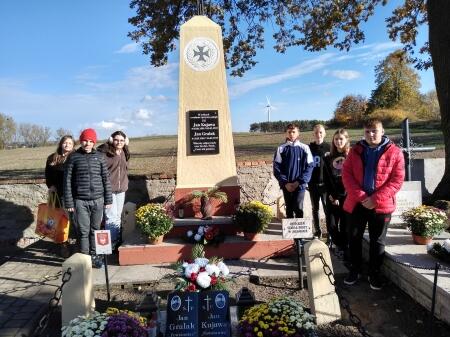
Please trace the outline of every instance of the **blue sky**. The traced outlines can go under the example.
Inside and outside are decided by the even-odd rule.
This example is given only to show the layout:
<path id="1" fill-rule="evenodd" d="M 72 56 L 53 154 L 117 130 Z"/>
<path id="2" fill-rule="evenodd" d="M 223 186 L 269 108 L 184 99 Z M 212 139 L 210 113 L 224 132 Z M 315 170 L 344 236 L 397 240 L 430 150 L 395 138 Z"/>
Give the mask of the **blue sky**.
<path id="1" fill-rule="evenodd" d="M 13 117 L 17 123 L 35 123 L 55 130 L 60 127 L 71 130 L 76 136 L 83 128 L 94 127 L 102 138 L 121 128 L 131 137 L 159 134 L 176 134 L 178 90 L 178 50 L 169 57 L 169 65 L 158 68 L 151 67 L 147 57 L 126 35 L 133 28 L 127 21 L 133 14 L 128 1 L 86 0 L 71 1 L 43 0 L 39 1 L 0 0 L 0 112 Z M 330 119 L 338 101 L 347 94 L 361 94 L 367 97 L 374 88 L 374 68 L 384 57 L 402 45 L 388 40 L 384 20 L 395 5 L 403 1 L 390 1 L 388 7 L 380 7 L 376 15 L 365 25 L 366 41 L 346 53 L 333 49 L 315 53 L 306 52 L 299 48 L 290 49 L 284 54 L 277 54 L 268 40 L 265 49 L 258 54 L 256 67 L 240 78 L 228 77 L 228 83 L 233 131 L 248 131 L 250 123 L 267 120 L 266 97 L 270 98 L 273 107 L 271 120 L 316 119 Z M 423 93 L 435 89 L 432 70 L 420 72 Z M 419 37 L 419 47 L 428 34 L 424 26 Z"/>

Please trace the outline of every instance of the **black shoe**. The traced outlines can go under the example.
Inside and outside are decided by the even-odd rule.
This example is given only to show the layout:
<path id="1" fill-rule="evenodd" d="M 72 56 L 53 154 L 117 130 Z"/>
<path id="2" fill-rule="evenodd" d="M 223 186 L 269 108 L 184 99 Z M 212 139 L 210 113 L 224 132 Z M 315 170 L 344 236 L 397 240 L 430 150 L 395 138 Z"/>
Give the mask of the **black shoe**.
<path id="1" fill-rule="evenodd" d="M 383 285 L 382 281 L 379 275 L 380 274 L 373 274 L 367 277 L 371 288 L 373 290 L 381 290 Z"/>
<path id="2" fill-rule="evenodd" d="M 350 271 L 346 278 L 344 279 L 344 283 L 347 285 L 353 285 L 357 282 L 360 277 L 360 274 L 358 272 L 354 271 Z"/>

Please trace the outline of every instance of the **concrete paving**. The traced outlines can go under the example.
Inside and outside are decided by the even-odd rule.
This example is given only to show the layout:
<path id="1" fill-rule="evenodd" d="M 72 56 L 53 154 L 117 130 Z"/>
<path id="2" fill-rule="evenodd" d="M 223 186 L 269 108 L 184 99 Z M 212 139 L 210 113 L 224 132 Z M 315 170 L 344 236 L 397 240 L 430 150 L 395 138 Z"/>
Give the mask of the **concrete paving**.
<path id="1" fill-rule="evenodd" d="M 39 320 L 47 310 L 49 301 L 57 288 L 61 283 L 61 267 L 63 259 L 57 256 L 58 246 L 49 242 L 39 241 L 27 247 L 24 251 L 0 265 L 0 337 L 29 337 L 36 327 Z M 384 271 L 387 277 L 424 306 L 428 307 L 430 303 L 433 276 L 433 271 L 408 267 L 396 262 L 409 263 L 419 266 L 434 267 L 435 260 L 427 254 L 425 246 L 413 245 L 410 233 L 403 229 L 389 229 L 386 251 L 386 262 L 384 266 Z M 287 258 L 260 260 L 226 260 L 233 277 L 243 277 L 270 278 L 290 277 L 294 278 L 298 276 L 297 258 Z M 151 283 L 174 271 L 169 264 L 129 266 L 118 266 L 117 261 L 117 256 L 111 256 L 108 269 L 110 282 L 113 286 Z M 450 269 L 439 270 L 438 287 L 438 300 L 436 304 L 436 313 L 439 318 L 450 323 Z M 105 269 L 94 269 L 93 274 L 94 286 L 101 287 L 105 285 Z M 332 256 L 335 275 L 346 274 L 347 271 L 343 264 Z M 442 235 L 438 240 L 444 240 L 446 236 Z"/>

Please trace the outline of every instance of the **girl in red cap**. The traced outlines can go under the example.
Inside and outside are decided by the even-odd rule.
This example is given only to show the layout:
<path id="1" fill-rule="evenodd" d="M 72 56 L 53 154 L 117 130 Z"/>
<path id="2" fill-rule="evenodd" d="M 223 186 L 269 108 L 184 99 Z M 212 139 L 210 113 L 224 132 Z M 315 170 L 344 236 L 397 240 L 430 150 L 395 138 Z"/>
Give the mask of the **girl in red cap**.
<path id="1" fill-rule="evenodd" d="M 102 260 L 95 253 L 95 240 L 94 231 L 100 229 L 104 208 L 109 208 L 112 203 L 111 187 L 109 178 L 109 174 L 105 159 L 102 153 L 97 151 L 94 147 L 97 140 L 95 129 L 84 129 L 80 136 L 80 148 L 71 155 L 67 162 L 64 174 L 64 194 L 65 206 L 68 212 L 74 212 L 75 221 L 81 253 L 91 255 L 93 267 L 100 268 L 102 265 Z"/>

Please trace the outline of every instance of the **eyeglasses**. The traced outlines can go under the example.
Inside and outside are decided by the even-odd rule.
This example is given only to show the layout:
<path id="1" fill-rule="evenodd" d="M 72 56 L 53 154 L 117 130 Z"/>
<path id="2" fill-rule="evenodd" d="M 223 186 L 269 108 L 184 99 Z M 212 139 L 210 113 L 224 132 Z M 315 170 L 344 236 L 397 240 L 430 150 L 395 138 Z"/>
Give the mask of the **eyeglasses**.
<path id="1" fill-rule="evenodd" d="M 125 142 L 125 139 L 113 139 L 113 141 L 118 142 Z"/>

